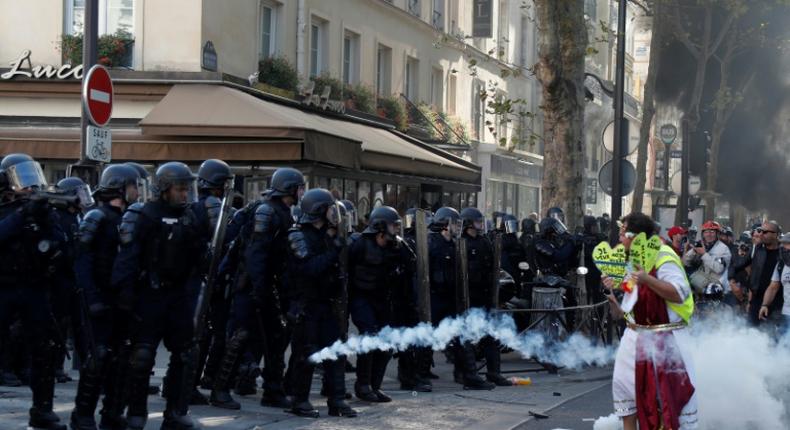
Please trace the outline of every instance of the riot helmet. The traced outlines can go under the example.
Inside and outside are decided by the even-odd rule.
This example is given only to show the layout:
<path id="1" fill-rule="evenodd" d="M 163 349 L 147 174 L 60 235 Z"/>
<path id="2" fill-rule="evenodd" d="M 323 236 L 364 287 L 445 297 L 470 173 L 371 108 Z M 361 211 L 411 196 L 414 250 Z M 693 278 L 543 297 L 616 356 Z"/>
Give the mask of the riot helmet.
<path id="1" fill-rule="evenodd" d="M 208 159 L 202 163 L 198 170 L 198 188 L 202 190 L 209 189 L 215 189 L 228 190 L 233 188 L 233 182 L 235 177 L 229 165 L 224 161 L 217 159 Z"/>
<path id="2" fill-rule="evenodd" d="M 340 220 L 340 213 L 335 204 L 335 200 L 331 193 L 327 190 L 322 188 L 314 188 L 307 191 L 301 199 L 300 206 L 302 213 L 298 222 L 301 224 L 308 224 L 316 221 L 323 220 L 328 222 L 333 225 L 337 225 Z"/>
<path id="3" fill-rule="evenodd" d="M 555 218 L 559 220 L 564 226 L 565 223 L 565 217 L 564 213 L 562 209 L 558 207 L 552 207 L 547 210 L 546 217 L 549 218 Z"/>
<path id="4" fill-rule="evenodd" d="M 92 196 L 92 193 L 89 185 L 85 184 L 83 180 L 77 177 L 68 177 L 60 180 L 56 185 L 56 190 L 71 196 L 77 197 L 78 201 L 76 205 L 84 209 L 93 206 L 95 202 Z"/>
<path id="5" fill-rule="evenodd" d="M 181 201 L 167 202 L 174 207 L 186 207 L 189 203 L 194 202 L 197 196 L 195 176 L 186 164 L 174 161 L 161 165 L 157 170 L 154 176 L 154 184 L 153 189 L 155 198 L 161 199 L 163 194 L 173 187 L 186 187 L 187 191 L 192 195 Z"/>
<path id="6" fill-rule="evenodd" d="M 139 196 L 139 187 L 137 190 L 137 196 L 129 186 L 139 186 L 138 180 L 139 174 L 135 168 L 127 164 L 110 164 L 105 167 L 101 175 L 97 189 L 95 191 L 96 196 L 101 200 L 108 201 L 117 198 L 121 198 L 129 204 L 135 202 Z"/>
<path id="7" fill-rule="evenodd" d="M 451 207 L 444 206 L 438 209 L 432 218 L 430 226 L 431 230 L 434 231 L 439 232 L 446 229 L 454 236 L 458 236 L 461 231 L 461 217 L 457 210 Z"/>
<path id="8" fill-rule="evenodd" d="M 16 193 L 29 188 L 40 189 L 46 188 L 47 184 L 43 171 L 39 163 L 34 160 L 31 156 L 21 153 L 15 153 L 5 156 L 0 163 L 0 169 L 5 175 L 8 183 L 8 187 Z"/>
<path id="9" fill-rule="evenodd" d="M 533 235 L 537 232 L 537 225 L 536 221 L 529 217 L 522 219 L 521 228 L 522 234 Z"/>
<path id="10" fill-rule="evenodd" d="M 137 183 L 138 195 L 137 201 L 143 203 L 151 200 L 152 196 L 150 177 L 149 173 L 141 164 L 134 162 L 127 162 L 123 164 L 131 167 L 137 171 L 138 175 Z"/>
<path id="11" fill-rule="evenodd" d="M 401 219 L 397 211 L 393 208 L 389 206 L 380 206 L 372 211 L 369 217 L 368 225 L 362 234 L 372 234 L 383 233 L 388 236 L 393 238 L 402 235 L 402 224 Z"/>
<path id="12" fill-rule="evenodd" d="M 509 214 L 505 214 L 502 218 L 502 227 L 503 231 L 507 234 L 516 234 L 518 231 L 518 219 L 513 215 Z"/>
<path id="13" fill-rule="evenodd" d="M 554 235 L 561 235 L 567 232 L 567 229 L 563 223 L 559 219 L 552 217 L 547 217 L 540 221 L 539 226 L 541 235 L 545 237 L 550 237 Z"/>
<path id="14" fill-rule="evenodd" d="M 485 233 L 486 225 L 485 218 L 483 214 L 479 209 L 472 207 L 467 207 L 460 212 L 460 216 L 462 220 L 462 226 L 464 231 L 469 228 L 474 228 L 480 233 Z"/>
<path id="15" fill-rule="evenodd" d="M 264 193 L 271 197 L 280 197 L 291 196 L 298 202 L 305 193 L 305 182 L 303 174 L 299 170 L 288 167 L 278 168 L 274 173 L 271 179 L 270 188 Z"/>

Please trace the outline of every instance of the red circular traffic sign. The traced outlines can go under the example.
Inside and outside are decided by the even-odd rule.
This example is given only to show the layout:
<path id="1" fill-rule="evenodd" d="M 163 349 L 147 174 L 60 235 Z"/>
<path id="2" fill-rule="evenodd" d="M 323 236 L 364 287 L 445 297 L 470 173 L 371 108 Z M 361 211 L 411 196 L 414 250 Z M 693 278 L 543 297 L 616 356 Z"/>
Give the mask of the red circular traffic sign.
<path id="1" fill-rule="evenodd" d="M 89 121 L 96 126 L 101 127 L 105 126 L 110 120 L 112 112 L 113 98 L 113 85 L 109 73 L 105 67 L 100 65 L 94 65 L 85 75 L 83 79 L 82 94 L 82 101 Z"/>

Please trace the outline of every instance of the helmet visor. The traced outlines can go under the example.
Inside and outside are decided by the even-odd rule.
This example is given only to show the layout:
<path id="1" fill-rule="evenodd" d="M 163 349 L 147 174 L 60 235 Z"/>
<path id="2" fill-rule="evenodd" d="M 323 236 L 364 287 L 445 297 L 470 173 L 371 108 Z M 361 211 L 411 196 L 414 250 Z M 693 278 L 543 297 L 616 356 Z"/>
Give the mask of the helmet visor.
<path id="1" fill-rule="evenodd" d="M 47 184 L 43 171 L 39 163 L 35 161 L 27 161 L 13 165 L 6 170 L 9 186 L 14 191 L 18 191 L 32 187 L 45 188 Z"/>
<path id="2" fill-rule="evenodd" d="M 136 181 L 137 191 L 138 189 L 138 195 L 137 202 L 145 203 L 151 200 L 152 193 L 151 192 L 150 182 L 148 178 L 138 178 Z"/>
<path id="3" fill-rule="evenodd" d="M 339 208 L 340 202 L 336 202 L 328 206 L 326 214 L 326 219 L 330 225 L 336 227 L 341 224 L 342 217 L 342 213 L 340 207 Z"/>
<path id="4" fill-rule="evenodd" d="M 506 233 L 517 233 L 518 231 L 518 224 L 517 220 L 512 219 L 508 219 L 510 220 L 505 221 L 504 229 Z"/>
<path id="5" fill-rule="evenodd" d="M 555 222 L 554 227 L 556 234 L 560 235 L 564 234 L 568 232 L 567 228 L 561 220 L 557 218 L 555 218 L 556 220 L 556 224 Z"/>
<path id="6" fill-rule="evenodd" d="M 387 229 L 390 236 L 394 237 L 399 236 L 397 237 L 403 236 L 403 226 L 402 222 L 399 220 L 397 221 L 392 223 L 388 223 L 387 225 Z"/>
<path id="7" fill-rule="evenodd" d="M 454 220 L 452 219 L 448 221 L 448 225 L 447 228 L 451 235 L 455 237 L 460 237 L 462 232 L 462 220 L 460 219 Z"/>
<path id="8" fill-rule="evenodd" d="M 404 228 L 407 229 L 411 229 L 415 228 L 416 222 L 416 214 L 411 213 L 404 215 Z"/>
<path id="9" fill-rule="evenodd" d="M 84 209 L 95 205 L 95 202 L 92 196 L 92 190 L 88 184 L 83 184 L 78 186 L 75 190 L 75 194 L 79 201 L 79 206 Z"/>
<path id="10" fill-rule="evenodd" d="M 199 201 L 199 194 L 198 185 L 196 180 L 193 179 L 188 181 L 178 181 L 173 183 L 173 186 L 184 186 L 188 187 L 187 204 L 195 203 Z"/>

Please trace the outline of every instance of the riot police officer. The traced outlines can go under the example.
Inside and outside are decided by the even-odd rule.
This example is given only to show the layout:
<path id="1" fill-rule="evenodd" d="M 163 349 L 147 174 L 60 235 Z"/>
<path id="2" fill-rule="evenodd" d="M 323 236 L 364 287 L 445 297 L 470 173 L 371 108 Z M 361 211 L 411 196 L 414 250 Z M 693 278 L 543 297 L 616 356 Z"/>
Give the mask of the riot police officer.
<path id="1" fill-rule="evenodd" d="M 188 415 L 189 392 L 184 387 L 192 388 L 192 373 L 187 366 L 194 366 L 197 359 L 197 347 L 193 341 L 192 324 L 199 278 L 199 262 L 205 253 L 205 244 L 201 239 L 196 217 L 190 208 L 188 198 L 196 177 L 184 163 L 168 161 L 157 169 L 152 190 L 153 201 L 146 203 L 131 226 L 131 241 L 123 245 L 114 265 L 112 283 L 120 292 L 121 307 L 131 309 L 137 321 L 135 329 L 129 375 L 127 423 L 130 429 L 143 429 L 147 418 L 147 396 L 149 376 L 154 364 L 157 346 L 162 340 L 170 352 L 169 379 L 166 408 L 164 412 L 163 429 L 189 429 L 195 427 Z M 142 272 L 143 282 L 137 282 Z"/>
<path id="2" fill-rule="evenodd" d="M 456 246 L 455 239 L 460 234 L 461 226 L 461 217 L 456 209 L 449 207 L 442 207 L 437 210 L 431 222 L 428 242 L 429 252 L 429 267 L 431 290 L 431 317 L 435 326 L 444 318 L 456 315 L 463 310 L 456 308 Z M 494 384 L 488 383 L 477 375 L 475 348 L 470 342 L 461 342 L 455 339 L 450 346 L 454 354 L 454 362 L 456 379 L 468 389 L 479 390 L 489 390 L 494 388 Z"/>
<path id="3" fill-rule="evenodd" d="M 534 278 L 534 271 L 536 267 L 534 244 L 538 234 L 538 224 L 533 218 L 527 217 L 522 220 L 521 229 L 521 236 L 518 238 L 524 253 L 525 260 L 523 260 L 529 264 L 530 269 L 521 275 L 527 277 L 527 279 L 522 278 L 522 282 L 531 282 Z"/>
<path id="4" fill-rule="evenodd" d="M 36 195 L 38 191 L 48 186 L 38 162 L 26 154 L 9 154 L 0 163 L 0 170 L 8 180 L 8 187 L 13 193 L 13 200 L 0 207 L 0 267 L 0 326 L 9 327 L 12 316 L 19 314 L 32 354 L 30 386 L 33 395 L 32 406 L 29 411 L 29 426 L 37 429 L 66 430 L 53 410 L 54 382 L 53 361 L 53 321 L 50 301 L 48 297 L 53 281 L 66 238 L 47 199 Z"/>
<path id="5" fill-rule="evenodd" d="M 462 210 L 460 214 L 463 223 L 462 228 L 462 236 L 467 243 L 468 281 L 470 306 L 487 310 L 495 309 L 497 305 L 493 299 L 493 284 L 494 254 L 492 245 L 485 235 L 485 218 L 481 211 L 473 207 L 469 207 Z M 487 380 L 499 386 L 508 386 L 513 385 L 501 375 L 501 360 L 498 341 L 487 335 L 480 341 L 486 361 L 487 370 L 486 375 Z"/>
<path id="6" fill-rule="evenodd" d="M 333 311 L 332 304 L 341 292 L 341 277 L 346 275 L 339 273 L 339 258 L 341 251 L 347 244 L 340 239 L 336 231 L 340 215 L 333 196 L 329 191 L 320 188 L 308 190 L 301 202 L 302 214 L 298 223 L 288 234 L 288 280 L 292 298 L 287 317 L 293 325 L 292 350 L 293 358 L 293 369 L 289 369 L 290 385 L 293 396 L 293 404 L 289 411 L 299 416 L 318 417 L 318 412 L 309 401 L 310 388 L 315 365 L 309 361 L 310 355 L 340 338 L 340 332 L 337 315 Z M 326 375 L 329 415 L 353 417 L 358 414 L 345 403 L 344 362 L 346 358 L 342 357 L 337 360 L 323 362 Z"/>
<path id="7" fill-rule="evenodd" d="M 229 165 L 222 160 L 214 159 L 208 159 L 202 163 L 198 170 L 198 201 L 191 204 L 192 209 L 195 214 L 203 242 L 209 244 L 212 240 L 218 223 L 222 215 L 222 200 L 226 193 L 231 191 L 235 177 Z M 209 306 L 207 330 L 202 333 L 197 333 L 200 349 L 200 357 L 197 365 L 195 386 L 191 395 L 191 404 L 208 404 L 208 400 L 196 389 L 210 353 L 216 358 L 210 362 L 214 368 L 207 368 L 206 373 L 215 374 L 220 358 L 224 351 L 225 335 L 229 303 L 225 298 L 224 292 L 218 289 L 213 291 Z M 210 258 L 219 258 L 224 250 L 224 244 L 219 244 L 219 249 L 214 250 L 220 254 Z M 201 276 L 206 277 L 208 269 L 208 260 L 206 266 L 201 268 Z"/>
<path id="8" fill-rule="evenodd" d="M 397 238 L 401 233 L 401 219 L 396 210 L 388 206 L 381 206 L 371 211 L 367 228 L 362 233 L 352 244 L 349 252 L 350 308 L 352 319 L 361 334 L 375 334 L 384 327 L 390 325 L 392 320 L 392 300 L 403 290 L 406 281 L 405 266 L 408 261 L 402 249 L 398 245 Z M 355 393 L 358 398 L 370 402 L 391 402 L 391 398 L 381 391 L 381 385 L 391 354 L 386 351 L 375 351 L 357 356 Z"/>
<path id="9" fill-rule="evenodd" d="M 99 205 L 87 213 L 79 225 L 79 238 L 74 266 L 77 284 L 77 293 L 80 297 L 79 306 L 84 307 L 80 312 L 82 337 L 79 342 L 83 350 L 78 387 L 71 419 L 71 429 L 90 430 L 96 428 L 94 413 L 100 394 L 104 390 L 104 407 L 101 412 L 101 429 L 125 429 L 126 423 L 122 416 L 124 407 L 124 384 L 129 356 L 126 344 L 129 338 L 127 316 L 117 310 L 117 293 L 111 286 L 113 265 L 120 243 L 119 229 L 123 213 L 129 204 L 138 198 L 137 182 L 139 178 L 137 171 L 131 167 L 123 164 L 113 164 L 107 166 L 102 173 L 95 195 Z"/>
<path id="10" fill-rule="evenodd" d="M 577 238 L 569 233 L 563 221 L 564 216 L 559 208 L 551 208 L 547 213 L 547 217 L 542 220 L 539 225 L 540 231 L 540 237 L 535 241 L 536 259 L 536 264 L 543 275 L 551 275 L 565 278 L 569 273 L 571 269 L 577 266 L 578 260 Z M 569 290 L 566 290 L 563 300 L 565 306 L 576 306 L 578 302 L 576 295 L 575 285 L 568 284 Z M 575 324 L 575 311 L 567 311 L 566 315 L 568 326 L 572 329 Z"/>
<path id="11" fill-rule="evenodd" d="M 598 303 L 606 299 L 601 288 L 601 273 L 594 263 L 592 255 L 595 247 L 601 242 L 607 239 L 600 231 L 600 224 L 594 216 L 589 215 L 584 217 L 583 221 L 584 227 L 584 233 L 582 239 L 582 243 L 585 266 L 589 271 L 585 276 L 585 284 L 587 292 L 587 296 L 591 303 Z"/>
<path id="12" fill-rule="evenodd" d="M 56 278 L 59 286 L 54 289 L 53 303 L 53 312 L 57 321 L 57 331 L 64 336 L 69 332 L 70 321 L 79 315 L 72 316 L 71 312 L 75 308 L 74 291 L 75 279 L 73 270 L 75 242 L 83 210 L 93 205 L 93 200 L 90 194 L 90 188 L 78 177 L 67 177 L 59 181 L 56 186 L 56 192 L 75 199 L 74 201 L 54 201 L 53 205 L 59 221 L 61 230 L 66 234 L 68 244 L 64 249 L 65 254 L 61 260 L 62 264 L 58 271 L 60 275 Z M 56 380 L 61 384 L 73 380 L 63 369 L 63 364 L 67 354 L 66 345 L 62 343 L 58 349 L 54 364 Z"/>
<path id="13" fill-rule="evenodd" d="M 237 238 L 243 240 L 239 250 L 241 259 L 238 271 L 245 276 L 238 276 L 233 302 L 233 317 L 229 322 L 229 332 L 231 336 L 226 345 L 226 351 L 215 379 L 210 401 L 212 405 L 229 409 L 240 409 L 240 404 L 233 399 L 229 392 L 229 382 L 233 372 L 237 367 L 240 356 L 250 344 L 249 339 L 254 335 L 260 340 L 256 345 L 262 346 L 265 364 L 263 375 L 264 389 L 261 406 L 286 407 L 290 405 L 283 388 L 283 374 L 285 370 L 284 354 L 288 344 L 288 332 L 285 324 L 284 313 L 287 303 L 283 287 L 286 264 L 287 234 L 293 223 L 290 207 L 299 201 L 305 185 L 304 177 L 298 170 L 291 168 L 280 168 L 273 173 L 270 187 L 254 208 L 254 216 L 242 226 Z"/>
<path id="14" fill-rule="evenodd" d="M 498 229 L 502 234 L 502 245 L 501 268 L 513 277 L 517 286 L 521 284 L 520 272 L 518 268 L 519 263 L 526 260 L 526 254 L 517 236 L 518 230 L 518 220 L 514 215 L 508 214 L 504 214 L 498 224 Z"/>

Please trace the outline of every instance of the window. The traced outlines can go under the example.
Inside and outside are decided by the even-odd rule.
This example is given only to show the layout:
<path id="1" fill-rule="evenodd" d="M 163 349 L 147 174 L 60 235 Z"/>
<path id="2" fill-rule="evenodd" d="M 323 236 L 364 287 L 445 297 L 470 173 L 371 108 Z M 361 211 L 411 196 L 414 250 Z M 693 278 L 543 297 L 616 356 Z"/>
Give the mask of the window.
<path id="1" fill-rule="evenodd" d="M 406 68 L 405 91 L 406 97 L 413 101 L 416 101 L 418 96 L 418 86 L 419 62 L 417 59 L 408 57 L 406 64 Z"/>
<path id="2" fill-rule="evenodd" d="M 509 40 L 510 36 L 509 31 L 509 25 L 508 0 L 500 0 L 499 4 L 498 17 L 497 52 L 496 54 L 497 58 L 505 62 L 510 62 L 509 47 Z"/>
<path id="3" fill-rule="evenodd" d="M 371 208 L 370 195 L 370 182 L 364 181 L 358 181 L 358 191 L 357 195 L 358 199 L 357 204 L 357 210 L 360 220 L 364 220 L 366 223 Z"/>
<path id="4" fill-rule="evenodd" d="M 383 184 L 374 182 L 372 186 L 373 196 L 373 209 L 377 208 L 385 204 L 385 189 Z"/>
<path id="5" fill-rule="evenodd" d="M 443 32 L 444 28 L 444 16 L 445 0 L 433 0 L 433 4 L 432 25 L 437 29 Z"/>
<path id="6" fill-rule="evenodd" d="M 383 45 L 379 45 L 377 53 L 377 78 L 376 82 L 377 88 L 377 94 L 381 96 L 387 96 L 391 95 L 391 65 L 392 49 Z"/>
<path id="7" fill-rule="evenodd" d="M 457 79 L 455 75 L 450 75 L 448 83 L 447 102 L 447 110 L 450 115 L 456 115 L 456 101 L 457 83 Z"/>
<path id="8" fill-rule="evenodd" d="M 433 68 L 431 76 L 431 103 L 437 111 L 444 111 L 442 100 L 443 90 L 443 73 L 441 69 L 437 68 Z"/>
<path id="9" fill-rule="evenodd" d="M 597 0 L 585 0 L 584 5 L 584 12 L 590 20 L 591 22 L 595 23 L 597 15 Z"/>
<path id="10" fill-rule="evenodd" d="M 326 40 L 325 34 L 326 22 L 321 21 L 314 19 L 311 25 L 310 32 L 310 76 L 312 77 L 320 75 L 325 70 L 325 55 L 324 55 L 326 48 L 325 46 Z"/>
<path id="11" fill-rule="evenodd" d="M 485 103 L 481 96 L 481 94 L 484 89 L 482 82 L 478 80 L 473 82 L 472 95 L 472 116 L 471 120 L 475 134 L 476 139 L 479 141 L 483 141 L 484 137 L 484 132 L 485 126 L 484 122 L 485 118 Z"/>
<path id="12" fill-rule="evenodd" d="M 529 50 L 528 42 L 529 40 L 529 36 L 528 32 L 530 29 L 528 16 L 525 14 L 521 14 L 520 31 L 520 60 L 519 62 L 521 67 L 530 67 Z"/>
<path id="13" fill-rule="evenodd" d="M 343 53 L 343 81 L 347 84 L 352 84 L 358 82 L 359 78 L 359 35 L 349 31 L 346 31 L 344 38 Z"/>
<path id="14" fill-rule="evenodd" d="M 277 8 L 273 3 L 267 2 L 263 2 L 261 5 L 260 18 L 260 36 L 259 59 L 263 59 L 268 58 L 274 55 L 276 51 L 276 34 Z"/>
<path id="15" fill-rule="evenodd" d="M 418 17 L 422 16 L 421 15 L 421 1 L 419 0 L 407 0 L 407 6 L 408 12 Z"/>
<path id="16" fill-rule="evenodd" d="M 98 31 L 100 35 L 109 34 L 114 34 L 120 31 L 134 35 L 134 0 L 99 0 L 98 23 Z M 85 0 L 67 0 L 65 18 L 65 32 L 71 34 L 83 33 L 84 29 Z"/>
<path id="17" fill-rule="evenodd" d="M 463 31 L 461 31 L 459 15 L 459 5 L 457 1 L 450 1 L 448 5 L 449 12 L 448 13 L 450 22 L 449 24 L 451 34 L 459 34 Z"/>

